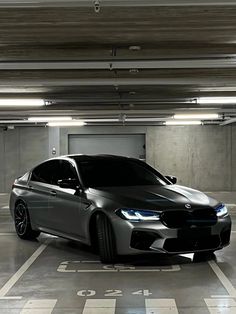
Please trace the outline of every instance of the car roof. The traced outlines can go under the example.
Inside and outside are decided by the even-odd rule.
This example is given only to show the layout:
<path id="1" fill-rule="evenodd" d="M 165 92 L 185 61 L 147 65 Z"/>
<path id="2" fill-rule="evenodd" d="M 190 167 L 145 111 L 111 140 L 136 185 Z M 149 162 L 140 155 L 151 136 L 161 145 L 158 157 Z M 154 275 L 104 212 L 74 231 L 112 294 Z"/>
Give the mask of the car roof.
<path id="1" fill-rule="evenodd" d="M 73 154 L 71 155 L 61 156 L 63 157 L 78 160 L 98 160 L 115 159 L 119 160 L 122 159 L 133 159 L 128 157 L 122 156 L 113 155 L 105 154 L 89 155 L 77 154 Z"/>

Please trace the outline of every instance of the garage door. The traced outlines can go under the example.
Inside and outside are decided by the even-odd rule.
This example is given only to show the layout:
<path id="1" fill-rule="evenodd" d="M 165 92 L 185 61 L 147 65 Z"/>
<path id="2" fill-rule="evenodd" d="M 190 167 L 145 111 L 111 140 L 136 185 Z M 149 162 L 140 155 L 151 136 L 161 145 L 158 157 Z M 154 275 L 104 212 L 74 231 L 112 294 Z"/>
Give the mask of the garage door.
<path id="1" fill-rule="evenodd" d="M 69 154 L 111 154 L 125 156 L 133 157 L 143 159 L 145 159 L 145 134 L 141 135 L 69 135 Z"/>

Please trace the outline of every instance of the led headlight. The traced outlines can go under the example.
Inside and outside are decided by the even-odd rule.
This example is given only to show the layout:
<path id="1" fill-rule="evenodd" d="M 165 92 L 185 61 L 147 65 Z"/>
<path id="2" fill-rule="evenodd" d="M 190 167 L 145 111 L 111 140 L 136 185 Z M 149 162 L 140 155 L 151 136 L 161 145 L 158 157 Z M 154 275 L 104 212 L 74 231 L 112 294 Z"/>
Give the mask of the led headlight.
<path id="1" fill-rule="evenodd" d="M 156 221 L 160 220 L 160 212 L 156 212 L 147 210 L 136 209 L 126 208 L 121 208 L 116 212 L 121 218 L 132 221 Z"/>
<path id="2" fill-rule="evenodd" d="M 221 205 L 220 206 L 216 208 L 216 213 L 218 217 L 220 217 L 225 216 L 228 212 L 227 207 L 223 204 Z"/>

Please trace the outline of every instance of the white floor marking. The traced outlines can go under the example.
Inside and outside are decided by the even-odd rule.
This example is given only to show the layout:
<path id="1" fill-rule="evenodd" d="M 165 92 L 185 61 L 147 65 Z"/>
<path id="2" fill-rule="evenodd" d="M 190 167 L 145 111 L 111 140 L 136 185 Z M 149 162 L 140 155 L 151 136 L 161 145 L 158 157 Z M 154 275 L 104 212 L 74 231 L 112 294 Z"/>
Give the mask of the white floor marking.
<path id="1" fill-rule="evenodd" d="M 0 233 L 0 236 L 16 236 L 16 233 L 14 232 L 4 232 L 6 233 L 2 232 L 4 233 Z"/>
<path id="2" fill-rule="evenodd" d="M 23 298 L 20 296 L 10 296 L 8 297 L 0 297 L 0 300 L 19 300 Z"/>
<path id="3" fill-rule="evenodd" d="M 205 299 L 205 302 L 207 306 L 210 313 L 211 314 L 235 314 L 236 312 L 236 304 L 235 300 L 231 299 Z"/>
<path id="4" fill-rule="evenodd" d="M 29 300 L 25 305 L 20 314 L 51 314 L 56 304 L 57 300 L 55 299 L 51 299 L 46 300 Z"/>
<path id="5" fill-rule="evenodd" d="M 40 245 L 40 246 L 32 255 L 18 270 L 5 284 L 0 290 L 0 299 L 5 297 L 6 295 L 9 291 L 16 283 L 21 277 L 28 269 L 34 262 L 39 256 L 46 248 L 48 245 L 50 241 L 46 241 L 44 244 Z"/>
<path id="6" fill-rule="evenodd" d="M 64 261 L 58 266 L 57 271 L 63 273 L 76 273 L 74 272 L 82 273 L 113 272 L 161 272 L 176 272 L 181 270 L 180 266 L 178 265 L 173 265 L 166 267 L 149 267 L 151 268 L 143 267 L 136 267 L 131 265 L 115 264 L 102 265 L 100 261 L 92 261 L 91 262 L 94 266 L 96 263 L 99 268 L 90 268 L 88 265 L 90 261 Z M 86 265 L 88 266 L 88 269 L 78 269 L 74 268 L 75 264 Z"/>
<path id="7" fill-rule="evenodd" d="M 178 314 L 178 310 L 176 304 L 175 299 L 147 299 L 145 300 L 146 310 L 146 314 Z"/>
<path id="8" fill-rule="evenodd" d="M 236 298 L 236 290 L 232 284 L 220 268 L 216 263 L 215 261 L 209 261 L 208 263 L 220 281 L 227 291 L 230 297 Z M 212 296 L 215 297 L 217 296 Z"/>
<path id="9" fill-rule="evenodd" d="M 2 206 L 1 209 L 9 209 L 9 208 L 8 204 L 7 206 Z"/>
<path id="10" fill-rule="evenodd" d="M 117 299 L 87 299 L 85 304 L 84 309 L 82 314 L 115 314 L 116 300 Z"/>

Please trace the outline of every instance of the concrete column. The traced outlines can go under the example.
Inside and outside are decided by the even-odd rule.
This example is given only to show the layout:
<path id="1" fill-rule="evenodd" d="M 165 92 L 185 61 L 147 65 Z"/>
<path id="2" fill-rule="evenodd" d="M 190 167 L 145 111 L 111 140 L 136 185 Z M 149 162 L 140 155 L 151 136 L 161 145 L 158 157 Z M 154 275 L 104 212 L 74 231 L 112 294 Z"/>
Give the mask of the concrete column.
<path id="1" fill-rule="evenodd" d="M 55 157 L 60 156 L 60 128 L 58 127 L 50 127 L 48 128 L 49 140 L 49 158 L 51 158 Z"/>

